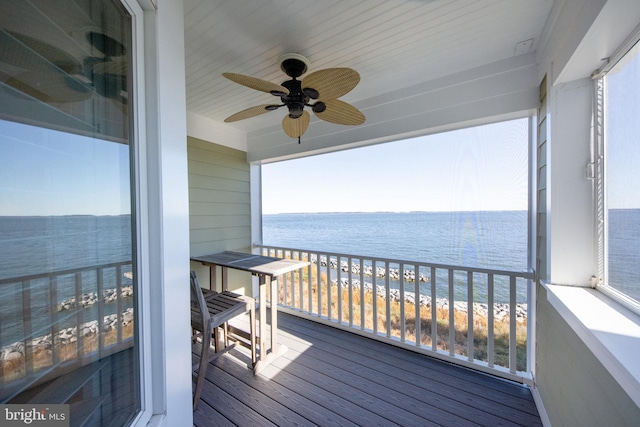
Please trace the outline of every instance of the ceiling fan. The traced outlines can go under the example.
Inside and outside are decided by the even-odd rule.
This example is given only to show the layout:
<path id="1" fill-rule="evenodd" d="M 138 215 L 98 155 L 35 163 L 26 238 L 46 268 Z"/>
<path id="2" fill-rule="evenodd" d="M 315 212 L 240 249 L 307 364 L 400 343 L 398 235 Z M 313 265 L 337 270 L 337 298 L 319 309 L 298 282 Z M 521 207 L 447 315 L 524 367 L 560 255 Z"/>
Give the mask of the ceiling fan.
<path id="1" fill-rule="evenodd" d="M 222 73 L 224 77 L 247 87 L 269 93 L 280 98 L 281 104 L 265 104 L 251 107 L 227 117 L 224 121 L 229 123 L 257 116 L 287 106 L 288 112 L 281 123 L 284 131 L 290 138 L 298 138 L 298 142 L 309 126 L 310 114 L 304 109 L 309 106 L 317 117 L 328 122 L 347 125 L 359 125 L 365 122 L 365 116 L 354 106 L 338 99 L 349 92 L 358 84 L 360 77 L 355 70 L 348 68 L 329 68 L 310 73 L 301 80 L 297 79 L 307 71 L 310 64 L 307 58 L 300 54 L 284 54 L 280 59 L 282 69 L 291 79 L 284 82 L 280 85 L 253 77 L 232 73 Z"/>
<path id="2" fill-rule="evenodd" d="M 113 100 L 120 108 L 127 108 L 127 74 L 126 47 L 112 37 L 92 30 L 86 34 L 86 40 L 100 55 L 83 57 L 82 62 L 71 54 L 50 44 L 46 41 L 8 30 L 0 30 L 0 65 L 7 64 L 7 73 L 0 68 L 0 81 L 22 93 L 26 94 L 44 102 L 63 103 L 84 101 L 92 97 L 94 93 Z"/>

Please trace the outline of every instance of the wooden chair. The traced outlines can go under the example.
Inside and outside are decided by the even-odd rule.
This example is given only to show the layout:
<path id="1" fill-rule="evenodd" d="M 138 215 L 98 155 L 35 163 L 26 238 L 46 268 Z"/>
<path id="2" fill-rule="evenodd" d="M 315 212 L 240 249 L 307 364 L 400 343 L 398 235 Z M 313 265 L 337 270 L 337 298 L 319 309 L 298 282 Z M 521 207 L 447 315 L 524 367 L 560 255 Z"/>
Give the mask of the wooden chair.
<path id="1" fill-rule="evenodd" d="M 230 348 L 228 344 L 227 327 L 227 322 L 237 316 L 249 313 L 250 317 L 250 343 L 252 367 L 256 365 L 256 352 L 255 348 L 256 342 L 255 319 L 255 299 L 230 292 L 218 292 L 202 289 L 198 282 L 195 272 L 192 270 L 190 279 L 191 289 L 191 319 L 192 329 L 201 333 L 201 343 L 197 343 L 197 336 L 194 334 L 194 343 L 196 348 L 193 367 L 194 371 L 195 387 L 193 399 L 193 408 L 196 409 L 204 382 L 208 363 Z M 217 344 L 218 339 L 216 333 L 216 349 L 212 352 L 211 345 L 212 334 L 221 326 L 225 327 L 225 349 L 218 351 Z"/>

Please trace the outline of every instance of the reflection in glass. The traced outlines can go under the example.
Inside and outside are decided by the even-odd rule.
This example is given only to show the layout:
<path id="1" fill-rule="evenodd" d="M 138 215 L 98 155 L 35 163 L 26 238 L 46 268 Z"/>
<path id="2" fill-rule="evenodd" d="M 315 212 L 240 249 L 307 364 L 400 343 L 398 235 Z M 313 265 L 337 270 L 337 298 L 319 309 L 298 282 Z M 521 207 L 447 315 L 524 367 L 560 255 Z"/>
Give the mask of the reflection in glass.
<path id="1" fill-rule="evenodd" d="M 606 76 L 606 177 L 607 267 L 606 284 L 616 290 L 640 303 L 640 218 L 640 173 L 638 169 L 640 162 L 640 123 L 637 119 L 640 115 L 640 54 L 640 44 L 636 44 Z"/>
<path id="2" fill-rule="evenodd" d="M 135 299 L 136 291 L 134 222 L 132 206 L 130 118 L 128 109 L 130 88 L 131 19 L 118 1 L 106 0 L 79 2 L 68 0 L 57 2 L 41 1 L 19 2 L 0 0 L 0 179 L 0 403 L 22 403 L 69 404 L 71 425 L 128 425 L 140 408 Z"/>

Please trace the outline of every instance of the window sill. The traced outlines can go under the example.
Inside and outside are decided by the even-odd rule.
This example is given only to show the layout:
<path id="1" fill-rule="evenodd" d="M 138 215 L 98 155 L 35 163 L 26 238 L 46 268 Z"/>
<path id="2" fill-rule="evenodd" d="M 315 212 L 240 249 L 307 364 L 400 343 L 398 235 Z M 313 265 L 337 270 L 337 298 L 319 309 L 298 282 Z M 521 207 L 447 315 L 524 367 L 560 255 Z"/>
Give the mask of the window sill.
<path id="1" fill-rule="evenodd" d="M 570 326 L 592 351 L 597 358 L 637 405 L 640 406 L 640 363 L 637 358 L 640 353 L 640 316 L 619 304 L 598 291 L 589 288 L 543 284 L 547 291 L 547 298 L 549 302 L 567 322 Z"/>

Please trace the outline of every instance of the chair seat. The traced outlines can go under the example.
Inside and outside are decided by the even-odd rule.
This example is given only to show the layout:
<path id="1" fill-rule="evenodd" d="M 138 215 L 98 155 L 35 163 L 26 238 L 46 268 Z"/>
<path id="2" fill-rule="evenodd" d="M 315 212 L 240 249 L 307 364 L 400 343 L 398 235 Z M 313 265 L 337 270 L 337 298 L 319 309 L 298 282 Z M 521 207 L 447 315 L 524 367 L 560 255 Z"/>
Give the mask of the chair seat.
<path id="1" fill-rule="evenodd" d="M 220 326 L 239 315 L 249 312 L 251 305 L 256 303 L 253 298 L 226 291 L 221 293 L 204 289 L 202 289 L 205 302 L 210 315 L 210 323 L 212 328 Z M 195 329 L 202 330 L 202 317 L 200 313 L 199 308 L 192 305 L 191 316 L 192 324 Z"/>

